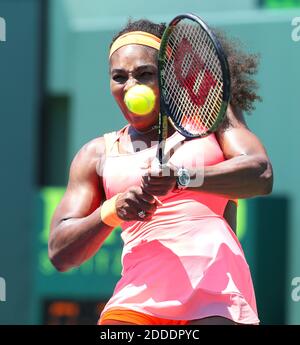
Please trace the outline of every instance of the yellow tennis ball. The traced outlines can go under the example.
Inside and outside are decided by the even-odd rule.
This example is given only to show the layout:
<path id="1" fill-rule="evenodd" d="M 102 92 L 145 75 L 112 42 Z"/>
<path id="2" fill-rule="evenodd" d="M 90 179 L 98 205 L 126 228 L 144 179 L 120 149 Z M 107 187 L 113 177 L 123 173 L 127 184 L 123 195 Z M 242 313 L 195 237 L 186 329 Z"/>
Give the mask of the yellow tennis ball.
<path id="1" fill-rule="evenodd" d="M 136 85 L 132 87 L 126 92 L 124 99 L 124 101 L 127 107 L 131 112 L 136 114 L 139 115 L 146 115 L 150 113 L 154 108 L 155 104 L 155 95 L 152 89 L 149 87 L 145 85 Z"/>

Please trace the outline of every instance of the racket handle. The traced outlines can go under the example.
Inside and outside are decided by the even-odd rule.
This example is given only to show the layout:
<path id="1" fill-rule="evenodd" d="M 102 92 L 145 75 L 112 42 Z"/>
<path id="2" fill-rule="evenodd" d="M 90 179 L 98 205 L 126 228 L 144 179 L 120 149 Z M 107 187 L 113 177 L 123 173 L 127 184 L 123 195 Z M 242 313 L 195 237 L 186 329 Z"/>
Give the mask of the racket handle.
<path id="1" fill-rule="evenodd" d="M 164 164 L 165 156 L 164 158 L 165 144 L 168 132 L 168 120 L 166 115 L 163 115 L 165 114 L 161 112 L 159 115 L 159 123 L 158 142 L 158 156 L 159 162 L 161 166 Z M 161 103 L 161 109 L 163 109 L 163 105 Z"/>

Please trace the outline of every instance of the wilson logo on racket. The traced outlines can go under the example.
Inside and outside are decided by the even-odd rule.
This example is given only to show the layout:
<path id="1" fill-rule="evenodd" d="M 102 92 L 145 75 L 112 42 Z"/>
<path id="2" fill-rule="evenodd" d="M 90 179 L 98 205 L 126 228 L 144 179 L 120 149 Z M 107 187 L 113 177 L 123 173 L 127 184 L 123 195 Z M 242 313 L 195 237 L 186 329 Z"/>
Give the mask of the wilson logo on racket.
<path id="1" fill-rule="evenodd" d="M 189 41 L 184 37 L 179 44 L 174 57 L 174 67 L 176 76 L 178 81 L 187 91 L 193 103 L 197 106 L 203 106 L 205 103 L 209 94 L 210 90 L 216 86 L 217 82 L 214 78 L 211 72 L 205 68 L 205 65 L 201 58 L 194 52 L 192 47 Z M 187 73 L 183 75 L 184 66 L 186 62 L 185 61 L 188 55 L 192 55 L 192 59 Z M 197 83 L 197 79 L 202 72 L 203 76 L 199 86 Z M 197 86 L 197 90 L 195 90 L 195 84 Z"/>

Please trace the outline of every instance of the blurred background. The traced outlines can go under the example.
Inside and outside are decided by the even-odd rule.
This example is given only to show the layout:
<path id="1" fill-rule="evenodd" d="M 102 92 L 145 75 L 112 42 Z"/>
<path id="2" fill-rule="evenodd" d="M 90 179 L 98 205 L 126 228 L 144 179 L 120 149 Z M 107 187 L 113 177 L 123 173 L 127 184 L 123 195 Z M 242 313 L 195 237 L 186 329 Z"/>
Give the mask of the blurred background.
<path id="1" fill-rule="evenodd" d="M 112 293 L 115 284 L 120 276 L 120 257 L 121 249 L 120 230 L 116 229 L 96 256 L 79 268 L 63 273 L 57 273 L 48 260 L 47 243 L 51 216 L 64 191 L 72 158 L 82 145 L 93 138 L 120 127 L 126 124 L 110 94 L 108 70 L 108 47 L 113 36 L 125 24 L 130 16 L 134 19 L 145 18 L 158 22 L 167 22 L 181 12 L 195 12 L 211 25 L 225 30 L 231 36 L 238 38 L 246 51 L 261 54 L 261 64 L 257 78 L 263 100 L 252 115 L 246 117 L 249 126 L 262 140 L 271 158 L 275 177 L 274 190 L 271 196 L 240 201 L 239 205 L 238 233 L 252 272 L 262 324 L 300 324 L 300 216 L 299 149 L 300 27 L 300 0 L 153 0 L 109 0 L 0 0 L 0 106 L 1 125 L 0 146 L 1 150 L 0 173 L 0 324 L 95 324 L 101 309 Z"/>

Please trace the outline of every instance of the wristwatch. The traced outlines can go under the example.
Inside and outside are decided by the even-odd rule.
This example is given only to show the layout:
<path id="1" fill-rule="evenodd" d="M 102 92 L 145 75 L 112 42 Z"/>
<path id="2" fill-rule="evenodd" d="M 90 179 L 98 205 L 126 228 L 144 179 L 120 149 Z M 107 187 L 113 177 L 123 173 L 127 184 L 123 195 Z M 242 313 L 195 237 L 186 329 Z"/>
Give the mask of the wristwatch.
<path id="1" fill-rule="evenodd" d="M 181 191 L 187 188 L 190 182 L 190 175 L 188 170 L 184 168 L 180 168 L 177 172 L 176 187 L 174 191 L 177 192 Z"/>

